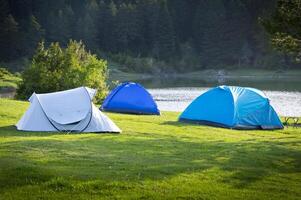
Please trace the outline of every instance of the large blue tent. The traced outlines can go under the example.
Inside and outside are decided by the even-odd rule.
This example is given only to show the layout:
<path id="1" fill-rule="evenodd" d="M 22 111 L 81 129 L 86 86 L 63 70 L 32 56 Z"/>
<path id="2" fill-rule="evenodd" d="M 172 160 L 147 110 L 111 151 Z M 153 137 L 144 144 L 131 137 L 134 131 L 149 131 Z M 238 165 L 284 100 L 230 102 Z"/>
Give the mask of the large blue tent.
<path id="1" fill-rule="evenodd" d="M 145 114 L 154 115 L 160 115 L 160 112 L 153 98 L 149 92 L 143 87 L 139 83 L 127 82 L 119 85 L 113 90 L 111 92 L 106 98 L 103 103 L 101 109 L 105 111 L 115 112 L 122 113 Z"/>
<path id="2" fill-rule="evenodd" d="M 282 129 L 283 126 L 276 112 L 270 104 L 269 100 L 262 91 L 253 88 L 249 88 L 230 86 L 220 86 L 211 89 L 194 100 L 184 111 L 179 118 L 180 121 L 189 121 L 203 124 L 238 129 Z"/>

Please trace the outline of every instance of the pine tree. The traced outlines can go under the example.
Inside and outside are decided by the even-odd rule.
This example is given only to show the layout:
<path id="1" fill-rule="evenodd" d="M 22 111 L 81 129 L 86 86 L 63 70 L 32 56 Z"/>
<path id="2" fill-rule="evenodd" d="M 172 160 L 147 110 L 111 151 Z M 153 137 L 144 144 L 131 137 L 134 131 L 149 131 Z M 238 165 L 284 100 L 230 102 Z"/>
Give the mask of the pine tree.
<path id="1" fill-rule="evenodd" d="M 71 0 L 70 3 L 70 5 L 72 9 L 76 15 L 73 17 L 77 18 L 76 20 L 79 20 L 77 19 L 84 16 L 86 11 L 86 9 L 84 9 L 86 6 L 88 1 L 89 2 L 92 0 Z"/>
<path id="2" fill-rule="evenodd" d="M 76 30 L 75 39 L 80 40 L 81 40 L 85 43 L 88 48 L 88 49 L 92 50 L 96 49 L 96 39 L 97 31 L 95 26 L 94 21 L 91 17 L 88 12 L 87 12 L 83 18 L 79 18 L 77 23 Z"/>
<path id="3" fill-rule="evenodd" d="M 142 34 L 144 37 L 144 45 L 146 52 L 143 53 L 149 56 L 154 56 L 154 50 L 156 42 L 157 32 L 158 12 L 159 14 L 160 7 L 157 2 L 158 1 L 152 0 L 148 0 L 144 2 L 146 3 L 142 3 L 141 8 L 142 12 L 141 16 L 143 17 L 144 24 L 142 30 Z"/>
<path id="4" fill-rule="evenodd" d="M 11 11 L 12 16 L 14 16 L 14 17 L 18 22 L 22 20 L 22 19 L 26 19 L 32 15 L 33 1 L 31 0 L 11 0 L 10 2 L 9 0 Z"/>
<path id="5" fill-rule="evenodd" d="M 184 1 L 182 0 L 175 0 L 167 2 L 171 5 L 168 6 L 171 8 L 170 13 L 172 17 L 175 30 L 175 32 L 180 43 L 181 42 L 185 42 L 190 38 L 192 31 L 192 18 L 194 13 L 193 11 L 194 7 L 199 3 L 189 0 Z"/>
<path id="6" fill-rule="evenodd" d="M 240 65 L 242 57 L 242 49 L 245 48 L 244 45 L 248 44 L 249 36 L 247 26 L 250 22 L 244 5 L 240 3 L 240 0 L 229 0 L 225 2 L 226 13 L 226 17 L 225 21 L 226 25 L 224 26 L 223 33 L 224 36 L 223 49 L 227 51 L 222 52 L 224 56 L 223 63 L 226 65 Z"/>
<path id="7" fill-rule="evenodd" d="M 38 21 L 36 17 L 32 15 L 27 20 L 25 24 L 24 31 L 23 29 L 22 46 L 23 52 L 21 52 L 25 55 L 32 55 L 38 43 L 41 41 L 44 34 L 44 31 Z"/>
<path id="8" fill-rule="evenodd" d="M 108 4 L 107 4 L 103 1 L 101 1 L 99 5 L 99 10 L 97 18 L 97 33 L 98 47 L 102 50 L 109 51 L 109 52 L 117 50 L 115 48 L 116 43 L 115 39 L 115 35 L 113 31 L 115 22 L 115 17 L 117 13 L 117 8 L 114 2 L 112 1 Z"/>
<path id="9" fill-rule="evenodd" d="M 97 28 L 96 24 L 99 7 L 96 1 L 94 0 L 87 2 L 85 9 L 81 12 L 85 14 L 84 15 L 79 17 L 76 21 L 75 27 L 73 33 L 73 38 L 77 40 L 82 40 L 90 50 L 96 50 L 98 41 L 97 38 Z"/>
<path id="10" fill-rule="evenodd" d="M 49 11 L 49 0 L 33 0 L 33 11 L 32 15 L 35 16 L 37 20 L 41 26 L 44 29 L 48 27 Z"/>
<path id="11" fill-rule="evenodd" d="M 195 34 L 194 38 L 196 47 L 200 54 L 200 60 L 204 67 L 211 66 L 217 66 L 221 64 L 224 58 L 226 49 L 222 48 L 225 41 L 224 34 L 224 30 L 226 26 L 226 19 L 225 8 L 221 0 L 207 0 L 200 4 L 197 13 L 195 21 Z"/>
<path id="12" fill-rule="evenodd" d="M 214 67 L 237 66 L 247 65 L 260 66 L 274 58 L 275 51 L 271 50 L 267 34 L 258 22 L 258 18 L 268 16 L 278 1 L 288 5 L 288 11 L 282 14 L 290 14 L 290 10 L 297 11 L 298 7 L 291 4 L 301 0 L 273 0 L 269 1 L 255 0 L 136 0 L 29 0 L 0 0 L 0 58 L 7 60 L 22 56 L 30 56 L 36 43 L 45 35 L 45 44 L 58 41 L 64 46 L 71 39 L 83 40 L 90 50 L 106 53 L 123 54 L 127 57 L 150 57 L 171 65 L 171 59 L 183 66 L 187 63 L 195 63 L 194 66 Z M 294 25 L 292 29 L 282 29 L 283 33 L 299 30 L 298 26 Z M 297 42 L 293 42 L 293 48 L 297 47 Z M 291 17 L 284 17 L 284 23 Z"/>
<path id="13" fill-rule="evenodd" d="M 8 16 L 10 12 L 10 8 L 9 5 L 8 0 L 0 0 L 0 22 L 4 22 L 2 21 Z"/>
<path id="14" fill-rule="evenodd" d="M 140 27 L 139 20 L 138 20 L 135 12 L 136 8 L 132 5 L 121 4 L 116 16 L 115 21 L 114 28 L 113 32 L 114 32 L 117 48 L 117 51 L 126 52 L 130 53 L 131 52 L 137 52 L 137 51 L 136 47 L 139 46 L 139 34 L 138 32 Z"/>
<path id="15" fill-rule="evenodd" d="M 69 5 L 63 9 L 59 10 L 56 12 L 51 12 L 49 17 L 50 23 L 49 21 L 49 26 L 47 30 L 48 41 L 51 42 L 60 42 L 60 43 L 65 45 L 70 39 L 72 35 L 72 28 L 71 28 L 74 23 L 74 17 L 73 19 L 74 14 L 72 9 Z"/>
<path id="16" fill-rule="evenodd" d="M 10 60 L 18 56 L 19 46 L 19 40 L 20 36 L 19 32 L 19 28 L 18 24 L 12 15 L 8 15 L 8 16 L 1 20 L 0 23 L 0 55 L 2 60 Z"/>
<path id="17" fill-rule="evenodd" d="M 172 22 L 165 0 L 160 6 L 160 7 L 156 23 L 156 31 L 153 50 L 154 57 L 165 60 L 169 60 L 172 56 L 174 52 L 175 48 L 175 36 Z"/>

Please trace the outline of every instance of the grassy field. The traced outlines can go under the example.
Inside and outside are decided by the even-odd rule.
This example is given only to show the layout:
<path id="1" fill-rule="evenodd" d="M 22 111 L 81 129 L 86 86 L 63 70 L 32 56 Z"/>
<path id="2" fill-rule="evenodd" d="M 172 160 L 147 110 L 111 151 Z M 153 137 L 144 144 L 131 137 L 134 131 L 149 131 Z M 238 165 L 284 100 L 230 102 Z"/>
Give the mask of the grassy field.
<path id="1" fill-rule="evenodd" d="M 271 199 L 301 199 L 301 129 L 291 128 L 275 131 L 241 131 L 186 124 L 177 122 L 178 113 L 170 112 L 163 112 L 162 116 L 147 116 L 108 114 L 123 131 L 121 134 L 76 134 L 29 132 L 18 132 L 13 125 L 21 116 L 28 106 L 27 102 L 0 99 L 0 199 L 101 199 Z"/>

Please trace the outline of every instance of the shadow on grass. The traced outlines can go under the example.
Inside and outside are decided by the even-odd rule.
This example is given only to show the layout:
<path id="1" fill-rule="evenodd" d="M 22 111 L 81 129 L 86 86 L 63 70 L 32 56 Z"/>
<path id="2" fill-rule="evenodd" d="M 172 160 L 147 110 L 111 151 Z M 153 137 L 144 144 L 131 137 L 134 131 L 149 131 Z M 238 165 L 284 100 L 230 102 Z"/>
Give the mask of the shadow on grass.
<path id="1" fill-rule="evenodd" d="M 39 132 L 23 131 L 18 131 L 16 127 L 17 126 L 11 125 L 9 126 L 4 126 L 0 127 L 0 136 L 45 136 L 56 135 L 59 133 L 55 132 Z"/>
<path id="2" fill-rule="evenodd" d="M 4 145 L 0 146 L 0 151 L 7 151 L 12 153 L 6 158 L 0 156 L 0 163 L 10 163 L 8 166 L 1 166 L 8 175 L 0 178 L 2 183 L 1 187 L 15 187 L 15 181 L 19 184 L 24 184 L 32 182 L 42 183 L 50 180 L 56 177 L 71 177 L 76 180 L 96 180 L 100 179 L 110 181 L 130 181 L 135 182 L 145 180 L 159 180 L 185 173 L 206 173 L 207 170 L 214 170 L 218 169 L 223 182 L 237 188 L 245 187 L 274 173 L 301 173 L 301 152 L 290 147 L 300 144 L 295 141 L 280 142 L 278 141 L 245 141 L 235 142 L 213 141 L 183 141 L 167 135 L 167 137 L 154 139 L 154 138 L 143 139 L 139 138 L 110 138 L 104 137 L 96 138 L 90 137 L 64 141 L 54 140 L 47 141 L 31 140 L 16 142 L 8 142 Z M 10 158 L 10 162 L 5 160 Z"/>
<path id="3" fill-rule="evenodd" d="M 8 126 L 1 126 L 0 129 L 0 136 L 20 136 L 24 137 L 29 136 L 29 137 L 34 136 L 42 136 L 47 137 L 45 136 L 63 135 L 76 135 L 87 134 L 82 132 L 44 132 L 26 131 L 21 131 L 17 130 L 16 126 L 12 125 Z M 119 135 L 119 133 L 101 132 L 97 133 L 88 133 L 88 134 L 101 134 L 115 135 Z"/>
<path id="4" fill-rule="evenodd" d="M 189 121 L 166 121 L 160 124 L 165 125 L 169 125 L 177 127 L 203 127 L 220 129 L 235 130 L 239 130 L 237 129 L 232 129 L 225 126 L 218 126 L 213 124 L 207 123 L 207 124 L 196 121 L 192 121 L 193 120 Z"/>
<path id="5" fill-rule="evenodd" d="M 209 126 L 197 123 L 192 123 L 177 121 L 164 121 L 166 122 L 162 122 L 161 125 L 167 125 L 179 127 L 184 127 L 188 126 L 186 127 L 190 126 L 188 127 L 195 126 L 200 126 L 205 127 L 203 126 L 211 127 L 213 126 Z"/>
<path id="6" fill-rule="evenodd" d="M 286 127 L 298 128 L 297 129 L 299 128 L 301 132 L 301 123 L 294 124 L 290 123 L 284 123 L 282 124 Z"/>
<path id="7" fill-rule="evenodd" d="M 53 176 L 53 174 L 51 175 L 49 170 L 40 167 L 30 160 L 20 157 L 1 157 L 0 160 L 0 192 L 3 188 L 3 190 L 6 188 L 11 188 L 18 187 L 26 185 L 33 185 L 43 183 L 49 181 Z"/>

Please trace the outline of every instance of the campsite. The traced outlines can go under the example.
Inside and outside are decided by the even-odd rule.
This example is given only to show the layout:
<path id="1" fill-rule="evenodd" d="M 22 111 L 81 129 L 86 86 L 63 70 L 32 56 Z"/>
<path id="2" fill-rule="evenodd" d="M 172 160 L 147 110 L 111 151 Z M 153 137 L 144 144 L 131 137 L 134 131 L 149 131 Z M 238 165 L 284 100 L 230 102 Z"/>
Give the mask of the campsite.
<path id="1" fill-rule="evenodd" d="M 261 200 L 270 199 L 301 200 L 301 0 L 138 0 L 0 0 L 0 200 L 121 199 L 203 199 L 256 199 Z"/>
<path id="2" fill-rule="evenodd" d="M 163 112 L 160 117 L 153 115 L 121 115 L 114 113 L 107 114 L 123 132 L 119 134 L 65 134 L 54 132 L 18 132 L 13 125 L 21 116 L 29 104 L 25 102 L 1 99 L 1 127 L 0 131 L 1 137 L 1 169 L 0 174 L 1 192 L 1 199 L 161 199 L 174 199 L 179 197 L 189 199 L 297 199 L 301 196 L 300 185 L 301 180 L 300 173 L 301 154 L 300 149 L 301 136 L 300 129 L 290 127 L 283 130 L 272 131 L 252 130 L 241 131 L 180 123 L 177 122 L 178 112 Z"/>

